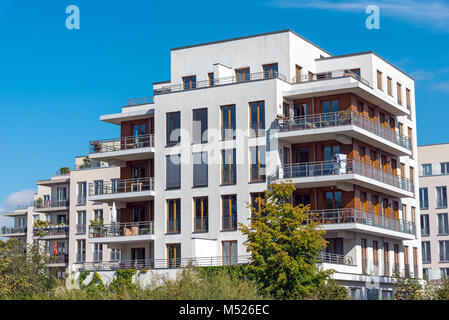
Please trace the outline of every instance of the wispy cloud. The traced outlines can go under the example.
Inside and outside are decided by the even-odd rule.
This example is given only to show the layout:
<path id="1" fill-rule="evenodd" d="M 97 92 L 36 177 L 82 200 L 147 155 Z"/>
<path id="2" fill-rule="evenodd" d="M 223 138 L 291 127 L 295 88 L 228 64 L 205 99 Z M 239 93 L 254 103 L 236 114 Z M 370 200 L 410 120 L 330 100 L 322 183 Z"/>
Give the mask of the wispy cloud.
<path id="1" fill-rule="evenodd" d="M 333 11 L 352 12 L 359 12 L 365 14 L 366 7 L 370 5 L 377 5 L 380 9 L 380 16 L 385 16 L 394 17 L 406 21 L 415 25 L 426 26 L 442 31 L 449 32 L 449 3 L 442 1 L 432 0 L 428 1 L 410 0 L 398 0 L 392 1 L 388 0 L 368 1 L 364 0 L 360 1 L 351 0 L 331 1 L 319 0 L 315 1 L 301 0 L 278 0 L 270 3 L 271 5 L 282 8 L 307 8 Z"/>
<path id="2" fill-rule="evenodd" d="M 412 72 L 411 71 L 411 76 L 416 80 L 430 80 L 434 78 L 434 73 L 430 71 L 426 70 L 417 70 Z"/>
<path id="3" fill-rule="evenodd" d="M 6 210 L 10 210 L 23 206 L 29 205 L 33 200 L 35 191 L 32 189 L 27 189 L 11 193 L 5 200 L 2 205 L 3 211 Z"/>
<path id="4" fill-rule="evenodd" d="M 436 91 L 440 91 L 444 92 L 449 93 L 449 81 L 444 81 L 436 83 L 430 86 L 431 89 Z"/>

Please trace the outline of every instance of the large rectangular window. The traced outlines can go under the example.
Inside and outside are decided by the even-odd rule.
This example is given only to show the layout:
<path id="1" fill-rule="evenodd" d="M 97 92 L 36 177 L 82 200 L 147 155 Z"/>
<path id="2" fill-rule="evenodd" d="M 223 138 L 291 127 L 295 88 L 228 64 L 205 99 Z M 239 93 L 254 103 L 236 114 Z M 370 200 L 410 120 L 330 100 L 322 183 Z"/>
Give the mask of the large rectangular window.
<path id="1" fill-rule="evenodd" d="M 193 186 L 196 187 L 207 186 L 208 184 L 208 153 L 206 152 L 200 152 L 196 153 L 193 153 Z"/>
<path id="2" fill-rule="evenodd" d="M 447 206 L 447 190 L 446 186 L 439 186 L 441 187 L 436 187 L 436 204 L 437 208 L 446 208 Z"/>
<path id="3" fill-rule="evenodd" d="M 85 262 L 86 256 L 86 242 L 83 238 L 83 240 L 77 240 L 77 248 L 76 261 L 79 262 Z"/>
<path id="4" fill-rule="evenodd" d="M 422 244 L 422 262 L 425 263 L 431 263 L 431 250 L 430 241 L 423 241 Z"/>
<path id="5" fill-rule="evenodd" d="M 177 155 L 170 155 L 166 156 L 166 189 L 171 189 L 180 188 L 181 184 L 181 155 L 179 154 Z"/>
<path id="6" fill-rule="evenodd" d="M 194 232 L 208 232 L 208 197 L 202 197 L 198 198 L 194 198 Z"/>
<path id="7" fill-rule="evenodd" d="M 250 68 L 241 68 L 235 70 L 236 80 L 238 82 L 249 81 L 250 79 Z"/>
<path id="8" fill-rule="evenodd" d="M 397 83 L 397 101 L 399 105 L 402 105 L 402 87 L 400 83 Z"/>
<path id="9" fill-rule="evenodd" d="M 77 214 L 77 221 L 76 230 L 76 234 L 85 234 L 86 232 L 86 211 L 82 210 L 84 211 L 78 211 Z"/>
<path id="10" fill-rule="evenodd" d="M 103 244 L 95 243 L 93 249 L 93 261 L 95 262 L 99 262 L 103 261 Z"/>
<path id="11" fill-rule="evenodd" d="M 236 184 L 236 149 L 230 149 L 228 150 L 222 150 L 222 184 Z"/>
<path id="12" fill-rule="evenodd" d="M 411 100 L 410 89 L 406 88 L 406 105 L 408 110 L 410 110 L 411 106 Z"/>
<path id="13" fill-rule="evenodd" d="M 86 203 L 87 189 L 86 191 L 87 185 L 86 181 L 82 181 L 84 182 L 78 182 L 77 199 L 77 205 L 85 205 Z"/>
<path id="14" fill-rule="evenodd" d="M 193 118 L 192 129 L 193 133 L 192 142 L 195 143 L 206 143 L 208 140 L 207 134 L 208 124 L 208 115 L 207 108 L 204 108 L 200 109 L 194 109 L 193 112 Z"/>
<path id="15" fill-rule="evenodd" d="M 181 231 L 181 205 L 180 207 L 181 200 L 179 199 L 169 199 L 171 200 L 167 200 L 167 233 L 180 233 Z"/>
<path id="16" fill-rule="evenodd" d="M 254 211 L 251 212 L 252 218 L 254 215 L 252 214 L 256 213 L 260 215 L 262 214 L 262 202 L 264 198 L 264 193 L 252 193 L 250 194 L 251 200 L 251 205 L 254 210 Z"/>
<path id="17" fill-rule="evenodd" d="M 422 175 L 425 176 L 431 176 L 432 174 L 432 164 L 422 164 Z"/>
<path id="18" fill-rule="evenodd" d="M 429 236 L 430 234 L 429 216 L 428 214 L 422 214 L 420 215 L 421 227 L 421 236 Z"/>
<path id="19" fill-rule="evenodd" d="M 380 265 L 379 264 L 379 256 L 378 252 L 379 250 L 378 245 L 378 241 L 373 241 L 373 264 L 376 266 Z"/>
<path id="20" fill-rule="evenodd" d="M 187 76 L 182 78 L 183 80 L 183 90 L 187 90 L 196 88 L 196 76 L 194 75 L 192 76 Z"/>
<path id="21" fill-rule="evenodd" d="M 399 246 L 398 244 L 394 244 L 394 271 L 396 272 L 400 272 L 399 265 Z"/>
<path id="22" fill-rule="evenodd" d="M 264 74 L 264 78 L 272 78 L 277 77 L 278 71 L 278 64 L 276 63 L 273 64 L 263 65 Z"/>
<path id="23" fill-rule="evenodd" d="M 392 93 L 392 79 L 389 77 L 387 77 L 387 92 L 390 96 L 394 95 Z"/>
<path id="24" fill-rule="evenodd" d="M 252 102 L 249 104 L 250 124 L 250 136 L 261 136 L 265 134 L 265 106 L 264 101 L 260 101 L 258 102 Z"/>
<path id="25" fill-rule="evenodd" d="M 378 69 L 377 71 L 377 86 L 379 90 L 383 90 L 382 81 L 382 71 L 381 73 Z"/>
<path id="26" fill-rule="evenodd" d="M 238 252 L 237 251 L 237 241 L 223 241 L 222 244 L 223 264 L 224 265 L 236 265 L 237 263 Z"/>
<path id="27" fill-rule="evenodd" d="M 363 274 L 367 274 L 367 240 L 365 239 L 361 239 L 361 243 L 362 259 L 362 272 Z"/>
<path id="28" fill-rule="evenodd" d="M 441 173 L 442 174 L 449 174 L 449 162 L 442 162 L 444 163 L 440 163 Z"/>
<path id="29" fill-rule="evenodd" d="M 440 258 L 440 262 L 449 262 L 449 240 L 444 240 L 446 241 L 439 241 L 439 248 Z"/>
<path id="30" fill-rule="evenodd" d="M 404 263 L 405 273 L 408 274 L 410 273 L 409 256 L 409 248 L 408 246 L 404 246 Z"/>
<path id="31" fill-rule="evenodd" d="M 438 217 L 438 234 L 441 235 L 445 235 L 449 234 L 448 217 L 448 213 L 441 213 L 437 215 Z"/>
<path id="32" fill-rule="evenodd" d="M 181 264 L 181 244 L 179 243 L 175 243 L 173 244 L 167 244 L 167 259 L 168 257 L 167 266 L 169 268 L 176 268 L 180 266 Z"/>
<path id="33" fill-rule="evenodd" d="M 173 145 L 178 143 L 181 141 L 180 128 L 180 112 L 172 112 L 166 114 L 166 144 L 169 145 Z"/>
<path id="34" fill-rule="evenodd" d="M 236 121 L 235 105 L 228 105 L 224 106 L 221 106 L 221 120 L 222 140 L 224 140 L 235 139 Z"/>
<path id="35" fill-rule="evenodd" d="M 419 195 L 420 205 L 420 209 L 428 209 L 428 188 L 419 188 Z"/>
<path id="36" fill-rule="evenodd" d="M 258 146 L 256 147 L 251 147 L 250 150 L 251 165 L 250 180 L 252 182 L 260 182 L 265 181 L 266 177 L 266 173 L 265 171 L 266 167 L 265 162 L 265 147 L 263 146 Z"/>
<path id="37" fill-rule="evenodd" d="M 222 230 L 237 230 L 237 199 L 236 195 L 224 195 L 226 196 L 222 196 Z"/>
<path id="38" fill-rule="evenodd" d="M 389 276 L 390 272 L 390 256 L 389 247 L 389 243 L 385 242 L 384 243 L 384 274 L 385 276 Z"/>

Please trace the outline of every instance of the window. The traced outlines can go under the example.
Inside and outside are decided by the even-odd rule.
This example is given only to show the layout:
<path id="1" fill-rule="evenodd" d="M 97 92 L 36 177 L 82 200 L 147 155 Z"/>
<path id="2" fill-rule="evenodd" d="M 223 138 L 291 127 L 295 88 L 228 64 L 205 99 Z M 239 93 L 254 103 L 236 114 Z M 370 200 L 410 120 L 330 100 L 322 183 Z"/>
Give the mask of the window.
<path id="1" fill-rule="evenodd" d="M 439 248 L 440 258 L 440 262 L 449 262 L 449 240 L 444 240 L 446 241 L 439 241 Z"/>
<path id="2" fill-rule="evenodd" d="M 102 195 L 103 193 L 103 180 L 95 180 L 94 183 L 94 195 Z"/>
<path id="3" fill-rule="evenodd" d="M 362 272 L 363 274 L 367 274 L 367 240 L 365 239 L 361 239 L 361 243 L 362 257 Z"/>
<path id="4" fill-rule="evenodd" d="M 174 244 L 167 244 L 167 255 L 168 259 L 167 266 L 169 268 L 176 268 L 180 266 L 181 262 L 181 245 L 180 243 L 176 243 Z"/>
<path id="5" fill-rule="evenodd" d="M 194 109 L 193 112 L 193 125 L 192 123 L 193 131 L 193 135 L 192 142 L 195 143 L 206 143 L 208 140 L 207 134 L 208 124 L 208 117 L 207 108 L 203 108 L 201 109 Z"/>
<path id="6" fill-rule="evenodd" d="M 329 192 L 325 192 L 325 203 L 326 209 L 337 209 L 342 208 L 342 192 L 340 191 L 333 191 Z"/>
<path id="7" fill-rule="evenodd" d="M 76 261 L 79 262 L 85 262 L 86 248 L 86 244 L 85 240 L 77 240 L 77 250 Z"/>
<path id="8" fill-rule="evenodd" d="M 181 200 L 179 199 L 169 199 L 171 200 L 167 200 L 167 233 L 180 233 L 181 229 L 181 208 L 180 204 Z"/>
<path id="9" fill-rule="evenodd" d="M 339 100 L 329 100 L 325 101 L 322 101 L 322 113 L 324 114 L 334 112 L 338 112 L 339 110 Z M 327 118 L 328 121 L 332 120 L 331 119 L 330 114 Z M 323 118 L 326 119 L 326 117 Z"/>
<path id="10" fill-rule="evenodd" d="M 178 143 L 181 141 L 180 128 L 180 112 L 172 112 L 166 114 L 166 142 L 167 146 L 173 145 Z"/>
<path id="11" fill-rule="evenodd" d="M 258 146 L 256 147 L 251 147 L 250 150 L 251 166 L 250 177 L 250 181 L 253 182 L 265 181 L 266 177 L 265 167 L 266 169 L 265 160 L 265 147 L 263 146 Z"/>
<path id="12" fill-rule="evenodd" d="M 402 220 L 406 221 L 407 219 L 407 206 L 404 204 L 402 204 Z"/>
<path id="13" fill-rule="evenodd" d="M 422 244 L 422 262 L 425 263 L 431 263 L 431 250 L 430 241 L 423 241 Z"/>
<path id="14" fill-rule="evenodd" d="M 413 143 L 413 141 L 412 128 L 408 128 L 407 131 L 408 129 L 408 137 L 410 145 L 410 147 Z"/>
<path id="15" fill-rule="evenodd" d="M 394 269 L 396 272 L 400 272 L 399 267 L 399 246 L 398 244 L 394 244 Z"/>
<path id="16" fill-rule="evenodd" d="M 418 248 L 414 247 L 413 250 L 413 258 L 414 272 L 413 276 L 416 278 L 418 278 L 419 273 L 418 270 Z"/>
<path id="17" fill-rule="evenodd" d="M 209 86 L 214 86 L 215 82 L 214 84 L 214 73 L 212 72 L 210 73 L 208 73 L 208 80 Z"/>
<path id="18" fill-rule="evenodd" d="M 85 205 L 86 203 L 86 188 L 87 184 L 84 180 L 83 182 L 78 182 L 77 187 L 78 185 L 78 192 L 77 201 L 77 205 Z"/>
<path id="19" fill-rule="evenodd" d="M 111 184 L 112 188 L 111 192 L 114 193 L 119 193 L 120 191 L 120 179 L 116 178 L 115 179 L 111 179 Z"/>
<path id="20" fill-rule="evenodd" d="M 265 127 L 265 112 L 264 101 L 261 101 L 257 102 L 252 102 L 249 104 L 250 114 L 250 136 L 260 136 L 264 135 Z"/>
<path id="21" fill-rule="evenodd" d="M 250 79 L 250 68 L 242 68 L 240 69 L 236 69 L 235 71 L 236 77 L 236 81 L 239 82 L 249 81 Z"/>
<path id="22" fill-rule="evenodd" d="M 224 195 L 226 196 L 222 196 L 222 230 L 237 230 L 237 206 L 236 195 Z"/>
<path id="23" fill-rule="evenodd" d="M 436 187 L 436 196 L 437 208 L 446 208 L 447 206 L 447 191 L 446 186 L 439 186 L 441 187 Z"/>
<path id="24" fill-rule="evenodd" d="M 406 88 L 406 105 L 408 110 L 410 110 L 411 106 L 411 100 L 410 89 Z"/>
<path id="25" fill-rule="evenodd" d="M 264 193 L 251 193 L 251 205 L 252 207 L 259 215 L 262 214 L 262 201 L 264 198 Z M 254 217 L 253 213 L 255 212 L 253 210 L 251 213 L 252 217 Z"/>
<path id="26" fill-rule="evenodd" d="M 290 106 L 289 104 L 284 102 L 283 105 L 283 115 L 285 118 L 289 118 L 290 116 Z"/>
<path id="27" fill-rule="evenodd" d="M 404 127 L 402 123 L 398 123 L 398 132 L 400 136 L 403 136 L 404 132 L 403 129 Z"/>
<path id="28" fill-rule="evenodd" d="M 385 276 L 389 276 L 390 272 L 390 259 L 389 252 L 389 243 L 385 242 L 384 243 L 384 274 Z"/>
<path id="29" fill-rule="evenodd" d="M 263 65 L 264 77 L 265 78 L 270 78 L 277 77 L 278 71 L 278 64 L 276 63 L 273 64 Z"/>
<path id="30" fill-rule="evenodd" d="M 380 265 L 379 264 L 378 246 L 378 241 L 373 241 L 373 264 L 376 266 Z"/>
<path id="31" fill-rule="evenodd" d="M 419 188 L 419 195 L 420 205 L 420 209 L 428 209 L 428 188 Z"/>
<path id="32" fill-rule="evenodd" d="M 195 198 L 194 201 L 194 232 L 208 232 L 208 197 L 203 197 L 199 198 Z"/>
<path id="33" fill-rule="evenodd" d="M 166 189 L 171 189 L 180 188 L 181 184 L 181 165 L 180 161 L 181 155 L 179 154 L 177 155 L 170 155 L 166 156 Z"/>
<path id="34" fill-rule="evenodd" d="M 295 82 L 299 83 L 300 82 L 302 81 L 302 67 L 297 65 L 295 67 Z"/>
<path id="35" fill-rule="evenodd" d="M 449 234 L 448 217 L 448 213 L 441 213 L 437 215 L 438 217 L 438 234 L 441 235 L 445 235 Z"/>
<path id="36" fill-rule="evenodd" d="M 182 78 L 183 80 L 183 90 L 187 90 L 196 88 L 196 76 L 187 76 Z"/>
<path id="37" fill-rule="evenodd" d="M 449 162 L 443 162 L 445 163 L 440 163 L 441 169 L 441 174 L 449 174 Z"/>
<path id="38" fill-rule="evenodd" d="M 222 184 L 236 184 L 236 149 L 230 149 L 228 150 L 222 150 Z"/>
<path id="39" fill-rule="evenodd" d="M 110 261 L 120 261 L 120 249 L 110 249 Z"/>
<path id="40" fill-rule="evenodd" d="M 432 164 L 422 164 L 422 175 L 425 176 L 431 176 L 432 174 Z"/>
<path id="41" fill-rule="evenodd" d="M 397 101 L 399 105 L 402 105 L 402 87 L 400 83 L 397 83 Z"/>
<path id="42" fill-rule="evenodd" d="M 409 248 L 408 246 L 404 246 L 404 263 L 405 273 L 408 274 L 409 274 L 410 270 L 409 261 Z"/>
<path id="43" fill-rule="evenodd" d="M 145 216 L 145 207 L 140 206 L 138 207 L 134 207 L 132 208 L 133 218 L 133 222 L 142 222 L 147 220 Z"/>
<path id="44" fill-rule="evenodd" d="M 387 92 L 390 96 L 394 95 L 392 93 L 392 79 L 389 77 L 387 77 Z"/>
<path id="45" fill-rule="evenodd" d="M 207 186 L 208 184 L 208 153 L 206 152 L 200 152 L 196 153 L 193 153 L 193 186 L 196 187 Z"/>
<path id="46" fill-rule="evenodd" d="M 237 241 L 222 241 L 222 249 L 223 261 L 223 265 L 236 265 L 237 263 L 237 256 L 238 258 L 237 249 Z"/>
<path id="47" fill-rule="evenodd" d="M 378 69 L 377 71 L 377 86 L 379 90 L 383 90 L 382 83 L 382 71 L 381 73 Z"/>
<path id="48" fill-rule="evenodd" d="M 78 211 L 77 214 L 77 219 L 76 234 L 85 234 L 86 232 L 86 211 Z"/>
<path id="49" fill-rule="evenodd" d="M 235 139 L 236 122 L 235 105 L 229 105 L 225 106 L 221 106 L 221 120 L 222 136 L 222 140 Z"/>
<path id="50" fill-rule="evenodd" d="M 441 278 L 448 278 L 449 276 L 449 268 L 440 268 L 440 272 Z"/>
<path id="51" fill-rule="evenodd" d="M 414 184 L 414 169 L 413 167 L 409 167 L 409 178 L 412 184 L 413 186 Z"/>
<path id="52" fill-rule="evenodd" d="M 429 236 L 430 232 L 429 221 L 429 215 L 427 214 L 422 214 L 420 215 L 421 227 L 421 236 Z"/>
<path id="53" fill-rule="evenodd" d="M 416 207 L 412 206 L 411 209 L 411 219 L 413 224 L 416 224 Z"/>
<path id="54" fill-rule="evenodd" d="M 94 218 L 95 220 L 103 222 L 104 221 L 103 218 L 103 209 L 95 209 L 94 212 Z"/>
<path id="55" fill-rule="evenodd" d="M 93 253 L 93 261 L 95 262 L 99 262 L 103 261 L 103 245 L 98 243 L 96 243 L 94 244 Z"/>

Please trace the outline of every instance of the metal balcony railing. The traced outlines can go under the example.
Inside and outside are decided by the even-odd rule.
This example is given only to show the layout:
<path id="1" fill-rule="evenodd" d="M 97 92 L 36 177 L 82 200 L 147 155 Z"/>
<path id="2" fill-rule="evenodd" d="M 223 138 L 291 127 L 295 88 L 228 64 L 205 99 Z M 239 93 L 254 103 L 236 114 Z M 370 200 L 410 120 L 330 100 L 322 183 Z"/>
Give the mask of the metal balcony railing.
<path id="1" fill-rule="evenodd" d="M 340 209 L 315 210 L 311 210 L 317 215 L 318 223 L 326 225 L 327 224 L 337 224 L 358 223 L 389 230 L 415 235 L 415 224 L 411 222 L 393 218 L 387 217 L 370 212 L 367 212 L 360 209 L 350 208 L 342 208 Z"/>
<path id="2" fill-rule="evenodd" d="M 202 217 L 204 218 L 195 218 L 194 221 L 194 232 L 208 232 L 208 218 L 206 217 Z"/>
<path id="3" fill-rule="evenodd" d="M 36 200 L 34 204 L 35 209 L 53 208 L 60 207 L 64 207 L 69 206 L 69 200 L 50 200 L 48 201 L 43 201 L 42 203 L 38 203 Z"/>
<path id="4" fill-rule="evenodd" d="M 108 139 L 92 141 L 89 142 L 89 151 L 92 155 L 92 153 L 97 153 L 110 152 L 124 150 L 135 149 L 149 147 L 154 147 L 154 134 L 142 134 L 144 135 L 122 137 L 119 139 Z"/>
<path id="5" fill-rule="evenodd" d="M 154 99 L 153 96 L 148 96 L 146 97 L 132 98 L 128 100 L 128 106 L 138 105 L 145 104 L 152 104 L 154 103 Z"/>
<path id="6" fill-rule="evenodd" d="M 129 236 L 152 235 L 154 234 L 154 221 L 143 221 L 141 222 L 132 222 L 118 223 L 106 224 L 98 226 L 89 226 L 89 237 L 92 238 L 120 237 Z"/>
<path id="7" fill-rule="evenodd" d="M 409 179 L 400 176 L 394 175 L 390 172 L 385 171 L 379 168 L 354 160 L 342 160 L 340 161 L 331 161 L 309 162 L 295 164 L 281 165 L 277 167 L 271 178 L 273 180 L 323 176 L 349 174 L 357 174 L 401 189 L 410 192 L 414 192 L 414 187 L 412 183 Z"/>
<path id="8" fill-rule="evenodd" d="M 352 257 L 339 254 L 324 252 L 320 252 L 320 261 L 324 263 L 342 264 L 345 265 L 353 265 L 353 261 Z"/>
<path id="9" fill-rule="evenodd" d="M 0 234 L 4 235 L 7 234 L 19 234 L 26 233 L 27 231 L 27 227 L 9 227 L 3 226 L 0 230 L 1 233 Z"/>
<path id="10" fill-rule="evenodd" d="M 338 70 L 323 72 L 312 74 L 304 74 L 299 77 L 292 77 L 292 83 L 302 83 L 318 81 L 336 79 L 348 77 L 351 77 L 364 84 L 371 88 L 373 88 L 368 81 L 364 79 L 358 74 L 350 70 L 345 69 L 341 70 Z"/>
<path id="11" fill-rule="evenodd" d="M 228 217 L 224 216 L 222 218 L 222 230 L 232 231 L 233 230 L 237 230 L 237 217 L 235 216 L 230 216 L 232 217 L 226 216 Z"/>
<path id="12" fill-rule="evenodd" d="M 224 167 L 223 165 L 222 176 L 222 184 L 236 184 L 236 167 L 233 167 L 229 168 L 226 164 Z"/>
<path id="13" fill-rule="evenodd" d="M 180 218 L 178 219 L 167 219 L 167 233 L 180 233 L 181 231 L 181 222 Z"/>
<path id="14" fill-rule="evenodd" d="M 241 83 L 259 80 L 272 79 L 276 78 L 286 82 L 286 77 L 278 72 L 260 72 L 258 73 L 252 73 L 244 75 L 238 76 L 232 76 L 214 79 L 215 80 L 210 80 L 194 81 L 189 83 L 189 85 L 184 85 L 183 83 L 163 86 L 159 88 L 154 89 L 153 92 L 154 95 L 158 95 L 168 93 L 175 92 L 198 89 L 199 88 L 213 87 L 215 86 L 232 84 Z"/>
<path id="15" fill-rule="evenodd" d="M 189 266 L 198 267 L 214 266 L 235 265 L 241 265 L 251 263 L 251 255 L 241 255 L 239 256 L 223 256 L 207 257 L 185 258 L 159 259 L 139 259 L 115 261 L 91 262 L 80 263 L 80 270 L 106 270 L 129 269 L 160 269 L 185 268 Z M 318 258 L 320 262 L 340 264 L 353 265 L 352 257 L 347 257 L 340 255 L 329 253 L 321 253 Z"/>
<path id="16" fill-rule="evenodd" d="M 64 236 L 69 235 L 69 225 L 65 225 L 61 226 L 57 225 L 56 225 L 51 226 L 35 227 L 33 229 L 33 236 L 36 237 L 59 236 Z"/>
<path id="17" fill-rule="evenodd" d="M 395 132 L 391 128 L 383 126 L 381 123 L 374 121 L 367 117 L 355 111 L 347 110 L 348 111 L 343 111 L 294 117 L 285 119 L 277 119 L 276 121 L 278 129 L 282 132 L 301 130 L 336 127 L 340 126 L 353 125 L 361 128 L 365 130 L 389 141 L 408 150 L 412 149 L 410 141 L 408 137 Z"/>
<path id="18" fill-rule="evenodd" d="M 68 263 L 69 259 L 69 257 L 67 253 L 58 253 L 57 255 L 53 254 L 49 255 L 49 263 L 51 264 Z"/>
<path id="19" fill-rule="evenodd" d="M 120 180 L 116 180 L 104 182 L 100 184 L 96 183 L 89 183 L 89 196 L 110 194 L 127 193 L 131 192 L 152 191 L 154 190 L 154 177 L 148 177 L 146 178 L 136 178 Z"/>

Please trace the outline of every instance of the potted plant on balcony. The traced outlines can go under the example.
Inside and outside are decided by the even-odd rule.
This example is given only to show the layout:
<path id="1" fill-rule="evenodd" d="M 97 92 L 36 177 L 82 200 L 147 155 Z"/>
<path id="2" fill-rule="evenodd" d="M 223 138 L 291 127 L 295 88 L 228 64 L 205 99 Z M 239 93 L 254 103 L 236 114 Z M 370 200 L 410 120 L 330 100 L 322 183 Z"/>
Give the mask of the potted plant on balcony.
<path id="1" fill-rule="evenodd" d="M 101 151 L 101 143 L 100 145 L 99 141 L 92 141 L 91 143 L 94 153 L 97 153 Z"/>
<path id="2" fill-rule="evenodd" d="M 90 225 L 93 229 L 93 237 L 100 237 L 100 233 L 102 237 L 104 234 L 103 228 L 100 227 L 103 226 L 103 219 L 99 219 L 95 218 L 96 219 L 90 220 Z"/>
<path id="3" fill-rule="evenodd" d="M 41 205 L 42 207 L 43 201 L 43 200 L 40 196 L 39 198 L 35 200 L 36 207 L 39 208 Z"/>
<path id="4" fill-rule="evenodd" d="M 65 175 L 70 173 L 70 171 L 69 167 L 61 167 L 59 170 L 60 175 Z"/>
<path id="5" fill-rule="evenodd" d="M 6 226 L 3 226 L 1 230 L 2 230 L 2 234 L 6 234 L 7 228 Z"/>
<path id="6" fill-rule="evenodd" d="M 83 158 L 83 164 L 78 167 L 81 169 L 88 168 L 90 165 L 91 161 L 87 156 Z"/>

